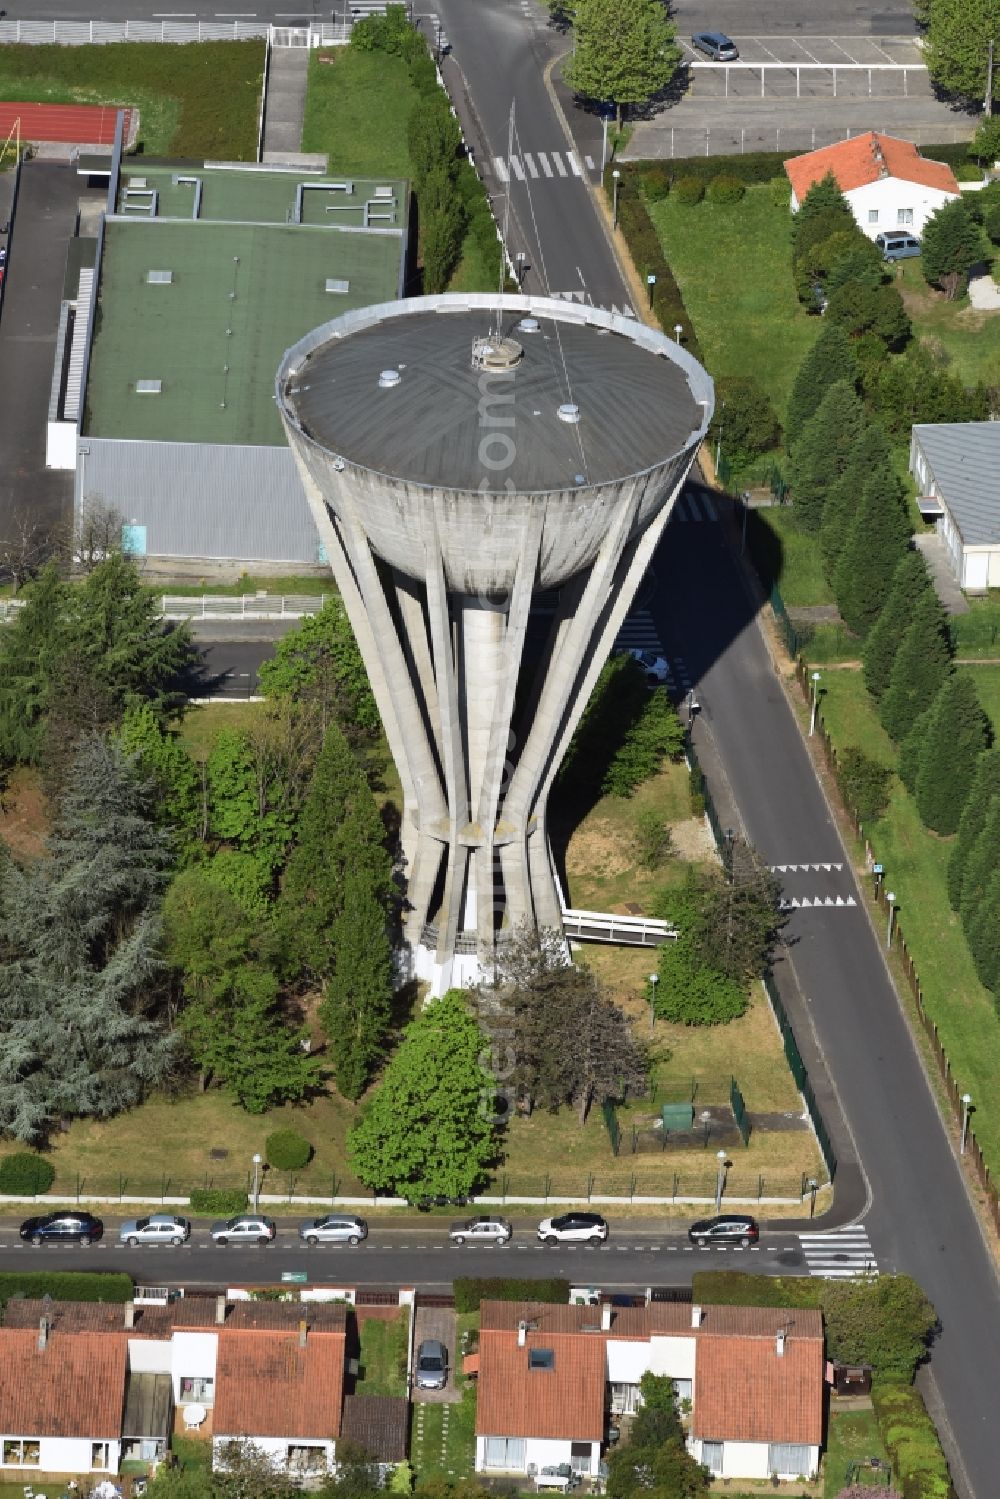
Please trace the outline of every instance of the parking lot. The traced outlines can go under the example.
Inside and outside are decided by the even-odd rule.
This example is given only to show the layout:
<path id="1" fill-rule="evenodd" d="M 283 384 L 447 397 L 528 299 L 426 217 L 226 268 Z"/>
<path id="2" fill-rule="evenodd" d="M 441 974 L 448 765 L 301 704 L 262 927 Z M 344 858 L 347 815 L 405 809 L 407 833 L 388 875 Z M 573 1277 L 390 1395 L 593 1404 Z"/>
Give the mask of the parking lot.
<path id="1" fill-rule="evenodd" d="M 688 97 L 700 100 L 767 98 L 889 98 L 930 97 L 931 89 L 921 49 L 912 37 L 782 37 L 736 36 L 732 38 L 739 50 L 739 61 L 729 62 L 712 61 L 686 41 L 683 52 L 689 71 Z"/>

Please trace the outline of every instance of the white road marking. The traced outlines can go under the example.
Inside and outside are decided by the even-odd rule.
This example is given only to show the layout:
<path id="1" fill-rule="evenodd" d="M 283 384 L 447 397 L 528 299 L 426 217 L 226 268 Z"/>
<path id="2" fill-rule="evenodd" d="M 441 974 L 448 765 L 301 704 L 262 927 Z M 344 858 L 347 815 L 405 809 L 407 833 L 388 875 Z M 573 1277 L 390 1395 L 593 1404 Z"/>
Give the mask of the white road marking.
<path id="1" fill-rule="evenodd" d="M 510 164 L 516 178 L 520 181 L 526 181 L 526 174 L 518 156 L 512 155 L 510 158 Z"/>
<path id="2" fill-rule="evenodd" d="M 559 177 L 567 177 L 568 174 L 562 162 L 558 152 L 552 152 L 552 159 Z"/>
<path id="3" fill-rule="evenodd" d="M 538 177 L 539 174 L 536 168 L 532 157 L 530 153 L 524 151 L 523 159 L 528 172 L 533 179 Z"/>
<path id="4" fill-rule="evenodd" d="M 496 156 L 493 160 L 494 170 L 501 181 L 505 183 L 510 180 L 507 166 L 503 158 Z"/>
<path id="5" fill-rule="evenodd" d="M 553 172 L 548 160 L 547 154 L 539 151 L 535 153 L 539 163 L 545 176 L 549 178 L 553 177 Z"/>
<path id="6" fill-rule="evenodd" d="M 566 156 L 574 175 L 578 177 L 583 177 L 583 172 L 573 151 L 567 151 Z"/>

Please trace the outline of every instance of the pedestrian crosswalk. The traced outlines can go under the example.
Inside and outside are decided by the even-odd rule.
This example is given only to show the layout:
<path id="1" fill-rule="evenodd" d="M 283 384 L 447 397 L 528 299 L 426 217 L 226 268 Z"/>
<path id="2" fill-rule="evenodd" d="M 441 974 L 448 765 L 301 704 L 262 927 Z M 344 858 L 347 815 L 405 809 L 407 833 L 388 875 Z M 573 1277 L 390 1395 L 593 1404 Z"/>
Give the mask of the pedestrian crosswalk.
<path id="1" fill-rule="evenodd" d="M 659 656 L 664 656 L 663 648 L 650 612 L 644 609 L 636 609 L 629 614 L 623 624 L 616 641 L 615 650 L 639 649 L 653 651 Z"/>
<path id="2" fill-rule="evenodd" d="M 487 158 L 486 167 L 501 182 L 535 180 L 582 179 L 586 172 L 599 172 L 599 166 L 591 155 L 571 150 L 559 151 L 523 150 L 519 153 Z"/>
<path id="3" fill-rule="evenodd" d="M 864 1225 L 857 1224 L 824 1233 L 800 1233 L 799 1237 L 810 1276 L 833 1279 L 853 1279 L 878 1275 L 877 1262 Z"/>
<path id="4" fill-rule="evenodd" d="M 688 489 L 675 504 L 671 514 L 671 521 L 683 524 L 692 521 L 717 521 L 718 517 L 713 502 L 704 494 L 699 495 Z"/>

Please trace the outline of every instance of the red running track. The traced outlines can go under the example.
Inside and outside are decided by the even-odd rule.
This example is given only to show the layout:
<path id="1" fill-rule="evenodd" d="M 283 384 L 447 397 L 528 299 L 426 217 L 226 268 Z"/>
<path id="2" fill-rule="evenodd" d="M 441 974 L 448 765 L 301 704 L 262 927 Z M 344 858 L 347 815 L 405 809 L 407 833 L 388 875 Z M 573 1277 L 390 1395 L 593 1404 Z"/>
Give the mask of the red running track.
<path id="1" fill-rule="evenodd" d="M 23 141 L 113 146 L 118 108 L 112 105 L 67 105 L 18 102 L 1 102 L 0 107 L 0 138 L 5 139 L 20 118 L 20 136 Z M 125 136 L 128 140 L 131 110 L 126 110 Z"/>

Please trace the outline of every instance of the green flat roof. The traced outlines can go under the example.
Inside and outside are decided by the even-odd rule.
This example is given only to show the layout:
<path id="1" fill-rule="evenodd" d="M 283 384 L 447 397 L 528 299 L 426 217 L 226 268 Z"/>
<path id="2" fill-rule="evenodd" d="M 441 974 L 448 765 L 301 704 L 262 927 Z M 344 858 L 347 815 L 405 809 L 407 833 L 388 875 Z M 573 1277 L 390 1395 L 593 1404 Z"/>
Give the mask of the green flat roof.
<path id="1" fill-rule="evenodd" d="M 395 179 L 363 179 L 336 172 L 314 173 L 211 167 L 196 163 L 146 164 L 133 161 L 123 164 L 116 212 L 139 221 L 149 219 L 150 192 L 156 193 L 156 217 L 191 220 L 197 200 L 196 178 L 201 185 L 198 222 L 247 222 L 283 224 L 294 222 L 299 185 L 304 185 L 301 204 L 301 223 L 317 226 L 364 226 L 364 203 L 375 200 L 377 187 L 388 204 L 395 207 L 395 228 L 403 225 L 406 202 L 406 183 Z M 353 191 L 341 191 L 328 183 L 349 186 Z"/>
<path id="2" fill-rule="evenodd" d="M 396 297 L 404 237 L 398 233 L 354 232 L 286 223 L 284 210 L 276 222 L 218 222 L 168 219 L 113 219 L 106 222 L 98 315 L 86 391 L 85 433 L 94 437 L 213 443 L 282 445 L 285 440 L 274 402 L 275 376 L 282 354 L 305 333 L 345 311 Z M 261 178 L 278 174 L 235 174 L 245 200 L 249 187 L 258 212 Z M 139 393 L 137 381 L 162 381 L 161 393 Z M 170 283 L 149 284 L 149 271 L 170 271 Z M 347 293 L 326 291 L 327 278 L 349 282 Z M 297 176 L 283 176 L 284 193 L 294 201 Z M 132 175 L 154 176 L 150 168 Z"/>

